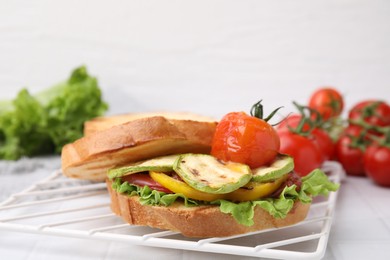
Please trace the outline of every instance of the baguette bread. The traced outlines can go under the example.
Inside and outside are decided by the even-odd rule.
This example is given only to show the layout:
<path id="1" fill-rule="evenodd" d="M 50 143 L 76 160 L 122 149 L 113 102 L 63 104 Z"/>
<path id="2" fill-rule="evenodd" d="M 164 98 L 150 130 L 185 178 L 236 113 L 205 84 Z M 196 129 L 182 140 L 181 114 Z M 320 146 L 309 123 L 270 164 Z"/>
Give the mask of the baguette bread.
<path id="1" fill-rule="evenodd" d="M 87 130 L 87 135 L 63 147 L 61 155 L 63 174 L 68 177 L 98 181 L 105 181 L 107 169 L 164 155 L 184 153 L 190 152 L 195 153 L 210 153 L 211 145 L 217 122 L 213 121 L 201 121 L 191 120 L 191 114 L 186 114 L 187 119 L 171 119 L 161 116 L 156 116 L 144 117 L 130 121 L 122 122 L 123 118 L 119 121 L 114 117 L 105 119 L 101 118 L 89 124 L 92 130 Z M 126 120 L 130 120 L 129 116 Z"/>
<path id="2" fill-rule="evenodd" d="M 107 187 L 111 197 L 111 208 L 114 213 L 122 218 L 125 222 L 135 225 L 148 226 L 156 228 L 170 230 L 179 232 L 188 237 L 223 237 L 235 235 L 267 229 L 292 225 L 305 219 L 311 204 L 304 204 L 298 201 L 295 203 L 293 208 L 284 219 L 273 218 L 270 214 L 259 207 L 255 207 L 254 225 L 250 226 L 246 226 L 239 224 L 231 215 L 222 213 L 217 205 L 206 205 L 191 207 L 185 207 L 183 203 L 179 202 L 175 202 L 168 207 L 162 206 L 141 205 L 138 196 L 129 196 L 119 193 L 112 189 L 112 182 L 107 179 Z"/>

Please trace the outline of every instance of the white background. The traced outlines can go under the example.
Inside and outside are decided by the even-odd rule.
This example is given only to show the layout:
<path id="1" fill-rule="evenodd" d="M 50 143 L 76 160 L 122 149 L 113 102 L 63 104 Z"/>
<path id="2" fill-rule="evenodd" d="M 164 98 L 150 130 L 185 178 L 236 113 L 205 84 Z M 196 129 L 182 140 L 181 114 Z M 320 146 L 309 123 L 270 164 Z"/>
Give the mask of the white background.
<path id="1" fill-rule="evenodd" d="M 111 105 L 110 113 L 117 113 L 160 110 L 190 111 L 218 117 L 233 110 L 248 111 L 252 104 L 262 98 L 267 112 L 278 106 L 285 106 L 285 114 L 292 110 L 292 99 L 304 104 L 313 90 L 321 86 L 335 86 L 345 95 L 347 109 L 363 98 L 380 98 L 390 101 L 390 1 L 383 0 L 273 1 L 242 1 L 220 0 L 176 1 L 131 1 L 127 0 L 99 1 L 87 0 L 57 1 L 0 1 L 0 99 L 13 98 L 21 87 L 28 87 L 32 93 L 65 79 L 73 68 L 85 63 L 92 75 L 98 76 L 105 98 Z"/>

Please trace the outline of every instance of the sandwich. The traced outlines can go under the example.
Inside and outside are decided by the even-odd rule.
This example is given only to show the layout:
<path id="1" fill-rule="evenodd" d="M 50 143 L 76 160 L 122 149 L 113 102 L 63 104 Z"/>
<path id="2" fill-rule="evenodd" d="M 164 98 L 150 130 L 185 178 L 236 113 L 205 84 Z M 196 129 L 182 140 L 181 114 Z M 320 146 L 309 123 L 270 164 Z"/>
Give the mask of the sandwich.
<path id="1" fill-rule="evenodd" d="M 211 154 L 213 141 L 219 121 L 187 114 L 178 117 L 173 114 L 149 114 L 145 117 L 132 114 L 101 118 L 87 122 L 88 127 L 85 136 L 73 143 L 64 146 L 62 153 L 62 168 L 64 175 L 74 178 L 88 179 L 95 181 L 106 181 L 111 200 L 111 210 L 127 223 L 178 232 L 187 237 L 224 237 L 267 229 L 292 225 L 306 219 L 312 198 L 318 195 L 326 195 L 331 191 L 337 190 L 338 185 L 330 182 L 322 171 L 317 169 L 305 177 L 298 176 L 294 171 L 294 162 L 290 156 L 278 153 L 267 163 L 255 168 L 251 167 L 245 163 L 221 160 Z"/>

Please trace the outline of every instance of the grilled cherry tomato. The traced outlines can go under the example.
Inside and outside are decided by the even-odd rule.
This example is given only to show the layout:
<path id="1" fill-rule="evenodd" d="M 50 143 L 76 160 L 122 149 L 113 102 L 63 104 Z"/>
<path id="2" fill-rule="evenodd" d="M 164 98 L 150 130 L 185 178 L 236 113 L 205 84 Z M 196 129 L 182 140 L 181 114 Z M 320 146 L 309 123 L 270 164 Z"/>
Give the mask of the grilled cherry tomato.
<path id="1" fill-rule="evenodd" d="M 384 186 L 390 187 L 390 148 L 385 146 L 371 145 L 366 150 L 364 156 L 364 168 L 367 175 L 372 180 L 379 185 Z"/>
<path id="2" fill-rule="evenodd" d="M 309 100 L 309 107 L 319 112 L 324 121 L 330 118 L 335 117 L 340 115 L 343 109 L 344 105 L 343 97 L 336 89 L 332 88 L 320 88 L 312 94 Z"/>
<path id="3" fill-rule="evenodd" d="M 212 144 L 211 155 L 223 161 L 231 161 L 246 164 L 252 168 L 257 168 L 270 162 L 275 158 L 278 153 L 280 145 L 280 141 L 277 133 L 273 127 L 267 122 L 277 110 L 273 111 L 267 119 L 262 119 L 262 106 L 260 101 L 252 107 L 251 116 L 243 112 L 233 112 L 224 116 L 218 124 L 213 139 Z"/>
<path id="4" fill-rule="evenodd" d="M 166 188 L 159 183 L 155 181 L 151 178 L 149 174 L 145 173 L 134 173 L 136 174 L 132 174 L 122 177 L 121 177 L 123 181 L 127 181 L 127 182 L 141 187 L 146 186 L 147 186 L 152 189 L 155 190 L 167 193 L 172 193 L 172 191 Z"/>

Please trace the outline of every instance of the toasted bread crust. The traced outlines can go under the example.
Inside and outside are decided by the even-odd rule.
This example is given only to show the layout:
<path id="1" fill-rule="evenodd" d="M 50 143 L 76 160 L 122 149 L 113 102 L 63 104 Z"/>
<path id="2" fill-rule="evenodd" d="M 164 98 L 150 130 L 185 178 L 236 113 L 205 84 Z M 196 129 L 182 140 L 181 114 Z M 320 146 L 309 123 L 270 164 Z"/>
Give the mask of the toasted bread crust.
<path id="1" fill-rule="evenodd" d="M 235 235 L 267 229 L 292 225 L 305 219 L 311 204 L 304 204 L 300 202 L 296 202 L 291 212 L 283 219 L 277 219 L 271 216 L 270 214 L 259 207 L 255 207 L 254 225 L 249 227 L 240 224 L 231 216 L 220 211 L 218 206 L 212 205 L 208 205 L 189 207 L 185 207 L 181 202 L 176 202 L 168 207 L 162 206 L 156 206 L 142 205 L 139 200 L 139 196 L 129 196 L 119 193 L 112 189 L 110 180 L 106 180 L 111 199 L 111 210 L 129 224 L 154 227 L 155 228 L 170 230 L 179 232 L 188 237 L 222 237 Z"/>
<path id="2" fill-rule="evenodd" d="M 212 118 L 205 116 L 195 114 L 186 112 L 167 112 L 159 111 L 161 112 L 137 113 L 130 113 L 108 116 L 98 117 L 88 121 L 84 122 L 84 136 L 87 136 L 99 131 L 105 130 L 113 126 L 122 124 L 127 122 L 132 121 L 143 118 L 147 118 L 151 117 L 160 116 L 168 119 L 172 119 L 177 121 L 184 120 L 189 120 L 203 122 L 215 122 L 216 120 Z"/>
<path id="3" fill-rule="evenodd" d="M 62 170 L 64 175 L 69 177 L 99 181 L 104 181 L 108 169 L 110 168 L 159 156 L 171 154 L 191 152 L 198 153 L 210 153 L 212 137 L 215 131 L 216 122 L 202 122 L 198 121 L 169 119 L 161 116 L 155 116 L 138 119 L 121 124 L 112 126 L 104 130 L 97 131 L 63 147 L 61 156 L 62 162 Z"/>

